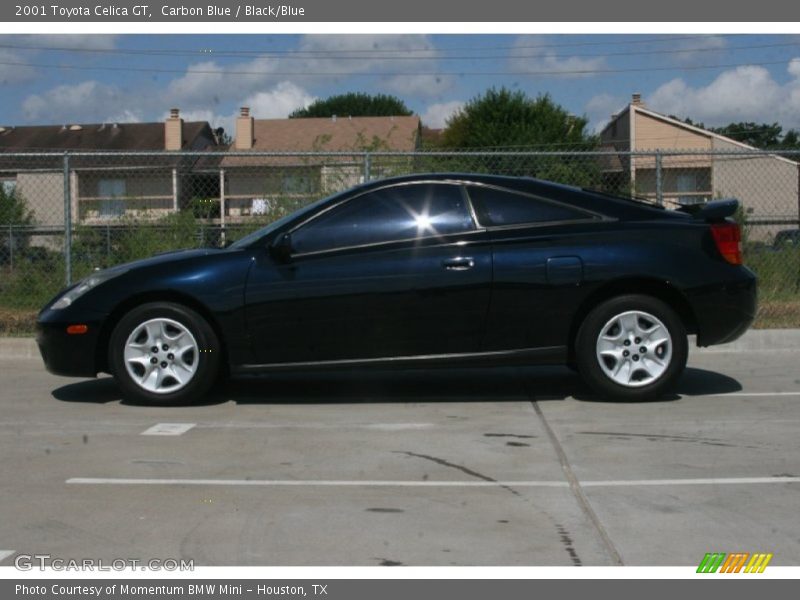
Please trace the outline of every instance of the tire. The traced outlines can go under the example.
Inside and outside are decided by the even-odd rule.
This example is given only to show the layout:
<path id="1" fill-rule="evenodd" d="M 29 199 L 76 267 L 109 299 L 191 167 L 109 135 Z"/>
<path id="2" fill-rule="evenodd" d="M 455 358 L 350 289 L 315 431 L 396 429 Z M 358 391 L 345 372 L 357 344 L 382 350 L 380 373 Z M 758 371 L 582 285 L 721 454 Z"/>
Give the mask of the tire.
<path id="1" fill-rule="evenodd" d="M 123 316 L 111 334 L 108 351 L 111 370 L 126 400 L 138 404 L 161 405 L 181 405 L 199 401 L 213 385 L 219 371 L 221 354 L 219 341 L 213 329 L 205 319 L 188 307 L 170 302 L 154 302 L 138 306 Z"/>
<path id="2" fill-rule="evenodd" d="M 653 297 L 642 295 L 623 295 L 605 301 L 597 306 L 586 316 L 576 336 L 575 355 L 579 372 L 591 389 L 605 399 L 620 401 L 644 401 L 658 398 L 674 386 L 685 368 L 688 354 L 688 344 L 685 327 L 676 312 L 665 303 Z"/>

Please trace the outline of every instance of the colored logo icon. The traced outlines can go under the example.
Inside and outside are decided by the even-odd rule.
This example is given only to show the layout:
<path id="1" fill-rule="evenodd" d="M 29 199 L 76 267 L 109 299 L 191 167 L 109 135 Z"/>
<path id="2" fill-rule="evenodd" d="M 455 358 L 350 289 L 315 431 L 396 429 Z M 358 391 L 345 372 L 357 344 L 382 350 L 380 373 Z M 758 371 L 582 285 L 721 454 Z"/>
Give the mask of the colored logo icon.
<path id="1" fill-rule="evenodd" d="M 695 572 L 700 573 L 763 573 L 773 556 L 773 553 L 732 553 L 728 554 L 724 553 L 706 553 Z"/>

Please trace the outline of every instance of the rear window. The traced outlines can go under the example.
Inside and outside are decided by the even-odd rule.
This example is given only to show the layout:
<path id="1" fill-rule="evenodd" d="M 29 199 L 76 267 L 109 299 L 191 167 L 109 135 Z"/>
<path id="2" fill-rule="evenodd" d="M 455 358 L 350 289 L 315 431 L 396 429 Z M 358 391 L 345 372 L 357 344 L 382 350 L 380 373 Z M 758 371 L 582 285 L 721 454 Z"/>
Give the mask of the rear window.
<path id="1" fill-rule="evenodd" d="M 578 220 L 588 220 L 597 218 L 590 213 L 555 202 L 507 190 L 481 186 L 468 186 L 468 192 L 482 225 L 489 226 L 501 226 L 523 224 L 530 224 Z"/>

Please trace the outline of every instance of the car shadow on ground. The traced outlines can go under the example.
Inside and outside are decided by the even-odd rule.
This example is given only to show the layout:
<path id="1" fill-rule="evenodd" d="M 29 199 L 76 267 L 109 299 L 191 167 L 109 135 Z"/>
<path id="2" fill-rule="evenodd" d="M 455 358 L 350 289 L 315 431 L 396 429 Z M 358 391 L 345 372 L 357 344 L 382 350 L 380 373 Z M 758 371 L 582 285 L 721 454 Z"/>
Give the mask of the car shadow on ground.
<path id="1" fill-rule="evenodd" d="M 305 373 L 282 373 L 260 376 L 236 377 L 216 386 L 198 405 L 211 405 L 232 402 L 243 404 L 418 403 L 427 402 L 517 402 L 524 400 L 549 401 L 570 398 L 591 402 L 614 402 L 594 396 L 577 374 L 564 367 L 541 367 L 519 368 L 499 368 L 465 369 L 344 371 Z M 687 368 L 674 391 L 656 402 L 673 401 L 697 396 L 727 394 L 743 389 L 738 381 L 724 374 L 697 368 Z M 52 397 L 65 402 L 104 403 L 122 400 L 121 393 L 112 378 L 103 378 L 72 383 L 53 390 Z"/>

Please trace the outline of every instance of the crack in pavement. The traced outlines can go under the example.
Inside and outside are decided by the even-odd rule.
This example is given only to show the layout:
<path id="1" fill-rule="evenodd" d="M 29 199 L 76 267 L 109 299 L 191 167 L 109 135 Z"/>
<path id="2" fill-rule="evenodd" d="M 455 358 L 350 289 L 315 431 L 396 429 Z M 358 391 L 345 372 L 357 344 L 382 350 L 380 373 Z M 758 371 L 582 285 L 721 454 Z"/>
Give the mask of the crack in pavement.
<path id="1" fill-rule="evenodd" d="M 437 464 L 458 470 L 468 475 L 488 482 L 497 483 L 499 487 L 504 489 L 517 496 L 522 496 L 519 492 L 509 486 L 502 484 L 495 479 L 468 468 L 462 465 L 459 465 L 437 457 L 408 451 L 396 451 L 392 453 L 403 454 L 409 456 L 428 460 Z"/>
<path id="2" fill-rule="evenodd" d="M 509 492 L 519 498 L 542 514 L 555 526 L 559 536 L 559 540 L 575 566 L 581 566 L 582 562 L 574 548 L 572 540 L 564 527 L 559 523 L 555 523 L 553 517 L 546 512 L 532 504 L 529 498 L 525 497 L 517 490 L 507 485 L 501 483 L 497 480 L 462 465 L 459 465 L 440 458 L 424 454 L 407 451 L 400 451 L 396 450 L 392 453 L 403 454 L 412 457 L 424 459 L 449 468 L 453 468 L 473 477 L 489 482 L 496 483 L 501 488 Z"/>
<path id="3" fill-rule="evenodd" d="M 602 542 L 615 565 L 624 565 L 622 558 L 592 507 L 571 467 L 567 456 L 558 438 L 545 417 L 538 403 L 534 394 L 529 388 L 527 384 L 523 379 L 523 385 L 533 408 L 541 423 L 555 451 L 571 490 L 579 506 L 586 516 L 596 529 Z"/>

